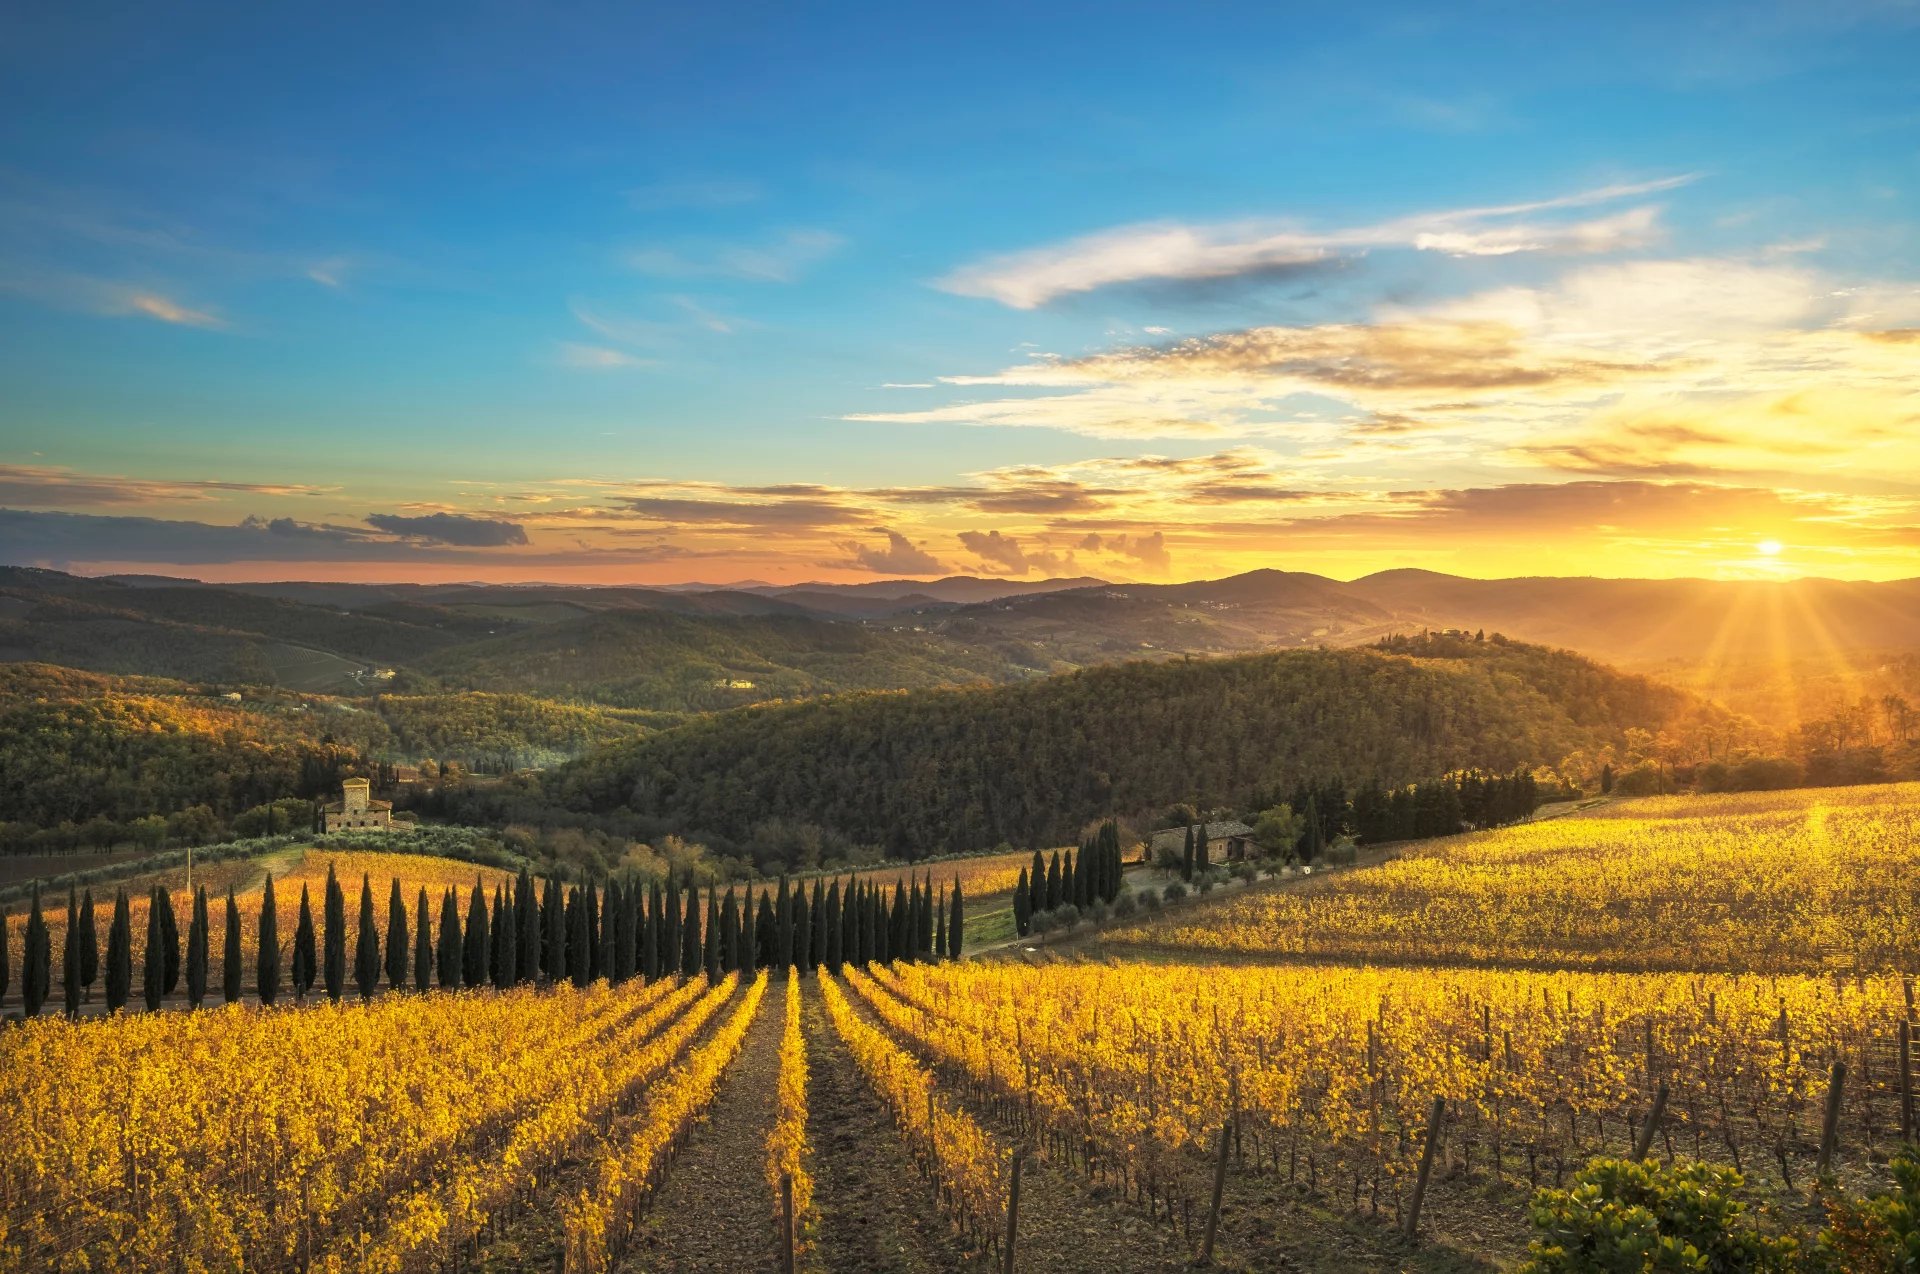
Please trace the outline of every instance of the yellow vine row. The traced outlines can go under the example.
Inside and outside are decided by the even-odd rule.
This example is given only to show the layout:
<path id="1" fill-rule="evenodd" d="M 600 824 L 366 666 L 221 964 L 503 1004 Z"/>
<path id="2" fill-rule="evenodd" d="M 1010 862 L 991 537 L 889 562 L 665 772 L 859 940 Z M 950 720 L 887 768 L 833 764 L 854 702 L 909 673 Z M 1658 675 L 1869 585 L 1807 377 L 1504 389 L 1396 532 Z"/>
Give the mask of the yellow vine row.
<path id="1" fill-rule="evenodd" d="M 776 1122 L 767 1142 L 766 1174 L 772 1193 L 776 1222 L 781 1220 L 780 1182 L 784 1174 L 792 1176 L 795 1257 L 805 1249 L 810 1219 L 814 1184 L 808 1168 L 811 1152 L 806 1131 L 808 1116 L 807 1092 L 809 1073 L 801 1021 L 801 978 L 796 975 L 788 978 L 785 1000 L 785 1019 L 780 1054 Z"/>

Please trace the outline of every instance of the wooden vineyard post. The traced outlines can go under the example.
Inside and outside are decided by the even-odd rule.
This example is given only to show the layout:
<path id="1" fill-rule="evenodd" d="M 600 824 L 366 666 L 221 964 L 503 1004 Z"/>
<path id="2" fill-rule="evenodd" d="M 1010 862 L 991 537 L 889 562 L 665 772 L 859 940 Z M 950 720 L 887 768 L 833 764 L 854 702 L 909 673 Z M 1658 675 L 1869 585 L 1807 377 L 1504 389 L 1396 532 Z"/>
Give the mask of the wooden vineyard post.
<path id="1" fill-rule="evenodd" d="M 1229 1120 L 1222 1126 L 1211 1197 L 1210 1208 L 1198 1264 L 1203 1265 L 1211 1264 L 1223 1198 L 1224 1187 L 1233 1126 Z"/>
<path id="2" fill-rule="evenodd" d="M 1432 1105 L 1421 1158 L 1412 1193 L 1404 1226 L 1404 1234 L 1409 1242 L 1416 1240 L 1418 1220 L 1437 1148 L 1441 1138 L 1445 1112 L 1445 1098 L 1436 1097 Z"/>
<path id="3" fill-rule="evenodd" d="M 1905 1143 L 1911 1143 L 1914 1137 L 1914 1106 L 1911 1061 L 1911 1028 L 1908 1020 L 1899 1022 L 1897 1034 L 1901 1140 Z"/>
<path id="4" fill-rule="evenodd" d="M 1658 1085 L 1650 1111 L 1633 1147 L 1632 1158 L 1633 1162 L 1641 1162 L 1646 1158 L 1662 1121 L 1669 1096 L 1669 1085 L 1663 1080 Z"/>
<path id="5" fill-rule="evenodd" d="M 795 1274 L 795 1255 L 796 1245 L 793 1197 L 793 1180 L 791 1172 L 783 1172 L 781 1178 L 782 1225 L 781 1230 L 781 1267 L 783 1274 Z"/>
<path id="6" fill-rule="evenodd" d="M 1010 1175 L 1005 1243 L 1002 1266 L 1004 1274 L 1014 1274 L 1016 1263 L 1015 1257 L 1021 1176 L 1025 1148 L 1017 1148 L 1013 1155 Z"/>
<path id="7" fill-rule="evenodd" d="M 1842 1097 L 1847 1068 L 1845 1062 L 1837 1061 L 1832 1065 L 1823 1121 L 1820 1145 L 1816 1166 L 1817 1174 L 1823 1175 L 1827 1173 L 1837 1148 L 1839 1119 L 1841 1111 Z"/>

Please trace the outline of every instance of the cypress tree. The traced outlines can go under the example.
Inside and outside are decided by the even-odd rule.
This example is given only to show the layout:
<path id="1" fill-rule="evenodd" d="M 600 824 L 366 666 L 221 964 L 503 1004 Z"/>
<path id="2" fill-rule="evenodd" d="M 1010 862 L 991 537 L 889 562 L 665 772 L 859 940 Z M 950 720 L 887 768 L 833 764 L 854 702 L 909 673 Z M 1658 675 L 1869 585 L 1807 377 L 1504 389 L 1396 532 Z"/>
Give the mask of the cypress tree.
<path id="1" fill-rule="evenodd" d="M 780 879 L 778 892 L 774 906 L 774 913 L 776 922 L 772 965 L 776 971 L 783 971 L 791 964 L 794 929 L 794 919 L 792 893 L 788 879 L 783 875 Z"/>
<path id="2" fill-rule="evenodd" d="M 0 912 L 0 998 L 2 1000 L 11 982 L 9 921 L 5 912 Z"/>
<path id="3" fill-rule="evenodd" d="M 1056 910 L 1063 902 L 1060 852 L 1056 850 L 1051 856 L 1048 869 L 1046 892 L 1046 910 Z"/>
<path id="4" fill-rule="evenodd" d="M 145 953 L 143 958 L 142 987 L 145 1006 L 150 1013 L 160 1008 L 164 992 L 165 961 L 163 924 L 160 918 L 159 891 L 157 887 L 150 891 Z"/>
<path id="5" fill-rule="evenodd" d="M 1195 864 L 1195 845 L 1193 824 L 1187 824 L 1181 871 L 1184 880 L 1191 881 L 1194 874 Z"/>
<path id="6" fill-rule="evenodd" d="M 390 989 L 397 991 L 406 990 L 408 979 L 409 935 L 406 906 L 399 882 L 396 876 L 391 881 L 387 929 L 385 966 Z"/>
<path id="7" fill-rule="evenodd" d="M 379 936 L 371 892 L 370 877 L 364 871 L 359 909 L 355 957 L 355 983 L 363 1000 L 368 999 L 378 986 L 381 968 Z"/>
<path id="8" fill-rule="evenodd" d="M 1209 841 L 1207 825 L 1202 823 L 1197 825 L 1195 833 L 1195 845 L 1194 866 L 1196 871 L 1203 874 L 1209 870 Z"/>
<path id="9" fill-rule="evenodd" d="M 935 908 L 935 939 L 932 955 L 935 962 L 946 959 L 947 940 L 946 899 L 943 886 Z"/>
<path id="10" fill-rule="evenodd" d="M 682 919 L 682 901 L 678 884 L 670 875 L 666 884 L 659 936 L 661 945 L 660 952 L 660 963 L 662 970 L 670 972 L 680 972 L 682 964 L 681 925 Z"/>
<path id="11" fill-rule="evenodd" d="M 94 902 L 89 888 L 83 892 L 80 919 L 80 980 L 83 991 L 83 1000 L 90 1001 L 91 989 L 99 974 L 99 949 L 95 918 Z M 0 966 L 0 989 L 4 988 L 3 966 Z"/>
<path id="12" fill-rule="evenodd" d="M 1047 909 L 1046 884 L 1046 866 L 1040 851 L 1035 849 L 1033 856 L 1029 878 L 1030 897 L 1028 903 L 1028 912 L 1029 916 Z"/>
<path id="13" fill-rule="evenodd" d="M 724 971 L 731 972 L 742 968 L 741 958 L 744 946 L 741 937 L 741 914 L 734 890 L 729 886 L 722 906 L 721 919 L 725 952 L 724 961 Z"/>
<path id="14" fill-rule="evenodd" d="M 463 954 L 460 921 L 455 891 L 449 886 L 444 892 L 440 912 L 438 940 L 436 951 L 436 972 L 439 984 L 443 989 L 457 990 L 461 986 L 463 969 Z"/>
<path id="15" fill-rule="evenodd" d="M 518 981 L 533 982 L 538 977 L 541 942 L 538 924 L 538 906 L 532 876 L 524 865 L 518 875 L 514 886 L 516 951 L 515 971 Z"/>
<path id="16" fill-rule="evenodd" d="M 686 891 L 683 916 L 680 931 L 679 969 L 683 976 L 691 977 L 703 971 L 703 956 L 700 927 L 699 894 L 697 886 L 690 883 Z"/>
<path id="17" fill-rule="evenodd" d="M 602 910 L 597 887 L 590 881 L 585 886 L 586 942 L 589 960 L 589 984 L 607 974 L 603 958 Z"/>
<path id="18" fill-rule="evenodd" d="M 157 890 L 156 901 L 160 909 L 162 946 L 164 960 L 162 984 L 163 994 L 170 995 L 177 991 L 181 969 L 180 936 L 170 890 L 163 887 Z"/>
<path id="19" fill-rule="evenodd" d="M 636 937 L 636 949 L 640 964 L 640 972 L 645 981 L 652 982 L 661 976 L 659 956 L 658 919 L 661 904 L 661 896 L 658 882 L 650 879 L 639 919 Z"/>
<path id="20" fill-rule="evenodd" d="M 32 905 L 26 928 L 22 973 L 24 1015 L 29 1018 L 37 1016 L 50 988 L 50 936 L 42 916 L 39 885 L 36 880 L 32 890 Z"/>
<path id="21" fill-rule="evenodd" d="M 431 912 L 427 890 L 424 885 L 419 889 L 414 918 L 414 959 L 413 966 L 414 988 L 423 992 L 429 989 L 433 977 L 435 962 L 435 951 L 432 936 Z"/>
<path id="22" fill-rule="evenodd" d="M 70 885 L 67 913 L 67 923 L 63 945 L 62 982 L 64 1013 L 70 1019 L 77 1017 L 81 991 L 79 979 L 80 964 L 78 932 L 79 928 L 79 906 L 76 889 Z M 0 941 L 4 941 L 4 935 L 0 935 Z"/>
<path id="23" fill-rule="evenodd" d="M 256 991 L 261 1003 L 269 1008 L 273 1005 L 279 992 L 281 971 L 281 955 L 278 943 L 277 916 L 277 900 L 272 876 L 269 871 L 264 882 L 258 933 L 258 944 L 256 966 Z"/>
<path id="24" fill-rule="evenodd" d="M 290 981 L 296 1000 L 303 1000 L 315 980 L 318 956 L 308 888 L 303 882 L 300 905 L 290 960 Z"/>
<path id="25" fill-rule="evenodd" d="M 539 965 L 540 972 L 547 981 L 554 982 L 565 976 L 565 933 L 563 907 L 557 879 L 551 875 L 546 878 L 540 911 L 540 929 L 542 941 Z"/>
<path id="26" fill-rule="evenodd" d="M 600 940 L 601 953 L 600 966 L 610 985 L 618 985 L 622 978 L 619 968 L 619 935 L 623 920 L 623 904 L 617 879 L 609 878 L 603 897 Z"/>
<path id="27" fill-rule="evenodd" d="M 947 925 L 948 957 L 953 960 L 961 960 L 964 949 L 964 912 L 961 881 L 956 874 L 950 905 L 950 917 Z"/>
<path id="28" fill-rule="evenodd" d="M 1074 884 L 1074 904 L 1083 910 L 1091 903 L 1093 894 L 1093 865 L 1091 855 L 1092 846 L 1082 848 L 1075 861 Z"/>
<path id="29" fill-rule="evenodd" d="M 619 980 L 624 981 L 632 978 L 637 973 L 637 940 L 638 892 L 633 881 L 630 877 L 619 893 L 619 923 L 615 939 L 615 963 Z"/>
<path id="30" fill-rule="evenodd" d="M 584 894 L 591 891 L 589 887 L 575 887 L 571 892 L 566 908 L 567 931 L 566 964 L 568 976 L 575 986 L 585 988 L 591 981 L 591 936 L 588 920 L 588 907 Z"/>
<path id="31" fill-rule="evenodd" d="M 204 884 L 197 889 L 189 929 L 186 960 L 186 978 L 189 1006 L 197 1010 L 202 1006 L 208 984 L 210 957 L 210 919 L 206 890 Z"/>
<path id="32" fill-rule="evenodd" d="M 1031 914 L 1030 905 L 1030 887 L 1026 869 L 1022 867 L 1013 898 L 1013 912 L 1017 935 L 1023 937 L 1028 935 Z"/>
<path id="33" fill-rule="evenodd" d="M 894 901 L 893 924 L 889 955 L 894 960 L 911 960 L 913 953 L 915 921 L 912 902 L 902 884 L 896 880 Z"/>
<path id="34" fill-rule="evenodd" d="M 816 877 L 809 909 L 810 932 L 807 970 L 813 970 L 825 963 L 827 954 L 829 920 L 825 910 L 825 897 L 822 880 Z"/>
<path id="35" fill-rule="evenodd" d="M 920 923 L 920 950 L 923 956 L 931 957 L 936 954 L 935 939 L 935 919 L 934 914 L 936 903 L 930 868 L 924 887 Z M 942 897 L 940 905 L 945 903 Z"/>
<path id="36" fill-rule="evenodd" d="M 488 927 L 487 900 L 480 877 L 477 875 L 470 894 L 462 950 L 462 969 L 461 986 L 478 987 L 489 981 L 488 959 L 490 950 Z"/>
<path id="37" fill-rule="evenodd" d="M 767 891 L 763 889 L 759 893 L 759 899 L 756 911 L 755 934 L 755 967 L 771 967 L 775 959 L 775 948 L 778 930 L 778 920 Z"/>
<path id="38" fill-rule="evenodd" d="M 331 1001 L 338 1002 L 344 991 L 346 979 L 346 924 L 343 894 L 333 866 L 330 862 L 324 891 L 322 976 L 326 992 Z"/>
<path id="39" fill-rule="evenodd" d="M 234 891 L 230 885 L 225 906 L 225 922 L 223 934 L 223 1003 L 232 1004 L 240 1002 L 243 994 L 243 957 L 240 913 Z M 111 981 L 111 968 L 108 975 Z"/>
<path id="40" fill-rule="evenodd" d="M 794 891 L 792 902 L 793 914 L 793 947 L 791 953 L 791 966 L 803 974 L 811 968 L 811 950 L 812 916 L 804 885 L 797 885 Z"/>
<path id="41" fill-rule="evenodd" d="M 908 905 L 905 926 L 905 943 L 900 953 L 901 957 L 909 962 L 917 962 L 921 956 L 919 936 L 921 927 L 920 922 L 923 910 L 919 877 L 910 874 L 908 893 Z"/>
<path id="42" fill-rule="evenodd" d="M 514 933 L 512 904 L 503 887 L 496 885 L 493 897 L 490 924 L 491 953 L 490 958 L 490 972 L 493 985 L 498 989 L 506 989 L 514 983 L 513 963 L 517 952 L 517 941 Z"/>
<path id="43" fill-rule="evenodd" d="M 837 879 L 828 888 L 825 899 L 825 913 L 822 928 L 824 943 L 821 953 L 825 967 L 836 975 L 840 973 L 843 961 L 844 943 L 844 924 L 841 912 L 840 884 Z"/>
<path id="44" fill-rule="evenodd" d="M 132 981 L 131 932 L 128 900 L 124 888 L 116 889 L 115 909 L 109 932 L 105 979 L 105 997 L 109 1014 L 123 1009 L 130 997 Z M 238 928 L 236 924 L 233 931 L 237 937 Z"/>
<path id="45" fill-rule="evenodd" d="M 719 981 L 720 973 L 720 942 L 718 902 L 714 889 L 710 887 L 707 893 L 702 954 L 703 966 L 709 982 Z"/>

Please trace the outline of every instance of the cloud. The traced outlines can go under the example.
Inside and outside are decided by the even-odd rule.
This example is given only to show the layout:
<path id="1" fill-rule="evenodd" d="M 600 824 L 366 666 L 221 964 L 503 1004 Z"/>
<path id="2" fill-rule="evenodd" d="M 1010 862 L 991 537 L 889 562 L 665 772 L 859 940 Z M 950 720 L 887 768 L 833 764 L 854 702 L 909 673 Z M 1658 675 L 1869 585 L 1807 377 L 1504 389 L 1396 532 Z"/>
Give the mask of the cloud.
<path id="1" fill-rule="evenodd" d="M 152 318 L 170 324 L 209 328 L 221 328 L 227 325 L 224 321 L 208 311 L 189 308 L 157 293 L 147 292 L 132 292 L 126 299 L 127 312 Z"/>
<path id="2" fill-rule="evenodd" d="M 692 243 L 674 247 L 656 246 L 633 250 L 624 257 L 627 265 L 638 272 L 659 277 L 682 278 L 714 277 L 766 283 L 793 283 L 811 268 L 837 251 L 845 242 L 840 235 L 822 229 L 796 229 L 757 243 Z"/>
<path id="3" fill-rule="evenodd" d="M 869 522 L 875 515 L 872 509 L 816 487 L 790 488 L 718 488 L 731 494 L 773 497 L 749 499 L 672 496 L 634 496 L 621 499 L 620 505 L 628 514 L 663 523 L 748 529 L 812 529 L 845 527 Z"/>
<path id="4" fill-rule="evenodd" d="M 395 514 L 370 514 L 365 518 L 366 524 L 389 534 L 453 546 L 470 547 L 494 547 L 528 544 L 528 538 L 523 527 L 515 523 L 491 518 L 441 512 L 422 516 L 410 516 Z"/>
<path id="5" fill-rule="evenodd" d="M 1077 570 L 1072 552 L 1062 554 L 1049 551 L 1024 549 L 1017 539 L 996 529 L 983 532 L 969 530 L 960 532 L 958 537 L 965 549 L 980 558 L 996 573 L 1025 575 L 1038 570 L 1057 577 Z"/>
<path id="6" fill-rule="evenodd" d="M 1644 182 L 1606 186 L 1543 200 L 1427 213 L 1354 228 L 1314 231 L 1283 222 L 1251 221 L 1209 225 L 1162 222 L 1116 228 L 1040 248 L 998 256 L 956 269 L 934 284 L 954 294 L 994 300 L 1014 309 L 1034 309 L 1060 298 L 1116 285 L 1158 281 L 1203 281 L 1295 275 L 1321 269 L 1335 259 L 1375 248 L 1403 248 L 1461 255 L 1506 255 L 1519 252 L 1596 253 L 1643 246 L 1656 238 L 1658 208 L 1649 206 L 1586 222 L 1516 223 L 1511 219 L 1595 205 L 1674 189 L 1694 179 L 1690 174 Z"/>
<path id="7" fill-rule="evenodd" d="M 1171 571 L 1171 558 L 1167 549 L 1163 532 L 1155 531 L 1144 535 L 1106 534 L 1090 533 L 1083 538 L 1079 547 L 1089 552 L 1104 552 L 1117 557 L 1138 562 L 1156 574 L 1165 575 Z"/>
<path id="8" fill-rule="evenodd" d="M 653 365 L 651 361 L 611 347 L 562 341 L 559 345 L 559 357 L 564 366 L 585 370 L 605 371 L 645 367 Z"/>
<path id="9" fill-rule="evenodd" d="M 939 560 L 895 530 L 878 526 L 870 528 L 871 533 L 887 536 L 886 547 L 871 547 L 852 540 L 842 542 L 839 546 L 847 555 L 847 560 L 834 565 L 880 574 L 899 575 L 923 575 L 944 573 L 947 569 Z"/>
<path id="10" fill-rule="evenodd" d="M 211 501 L 232 493 L 278 496 L 315 496 L 332 492 L 338 488 L 284 483 L 249 483 L 202 480 L 143 479 L 116 475 L 85 474 L 67 468 L 48 466 L 0 465 L 0 503 L 33 507 L 90 507 L 134 505 L 186 501 Z"/>

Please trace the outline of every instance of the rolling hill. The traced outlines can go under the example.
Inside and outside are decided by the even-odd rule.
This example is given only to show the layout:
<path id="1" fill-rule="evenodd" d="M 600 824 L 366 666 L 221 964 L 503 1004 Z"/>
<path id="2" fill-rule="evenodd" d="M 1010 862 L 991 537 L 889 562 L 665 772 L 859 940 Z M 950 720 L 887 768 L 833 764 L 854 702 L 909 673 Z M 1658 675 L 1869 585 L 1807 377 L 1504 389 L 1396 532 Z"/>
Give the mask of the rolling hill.
<path id="1" fill-rule="evenodd" d="M 1184 799 L 1244 807 L 1282 798 L 1300 780 L 1408 781 L 1470 766 L 1498 769 L 1556 761 L 1574 749 L 1618 741 L 1630 726 L 1656 731 L 1711 709 L 1684 692 L 1604 668 L 1572 654 L 1519 645 L 1435 642 L 1438 659 L 1368 650 L 1311 650 L 1175 663 L 1131 662 L 1010 686 L 851 696 L 716 714 L 583 759 L 552 776 L 551 792 L 566 805 L 603 812 L 626 808 L 694 833 L 743 838 L 762 820 L 778 818 L 817 825 L 859 841 L 922 854 L 995 844 L 1053 844 L 1072 838 L 1089 818 L 1152 811 Z"/>

